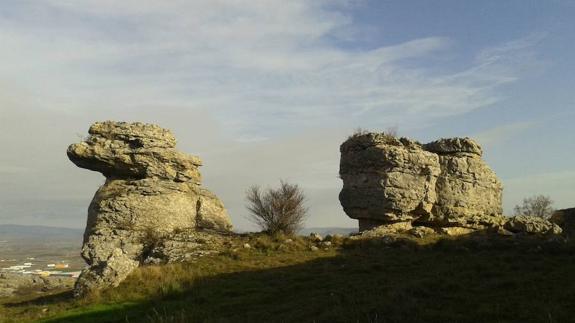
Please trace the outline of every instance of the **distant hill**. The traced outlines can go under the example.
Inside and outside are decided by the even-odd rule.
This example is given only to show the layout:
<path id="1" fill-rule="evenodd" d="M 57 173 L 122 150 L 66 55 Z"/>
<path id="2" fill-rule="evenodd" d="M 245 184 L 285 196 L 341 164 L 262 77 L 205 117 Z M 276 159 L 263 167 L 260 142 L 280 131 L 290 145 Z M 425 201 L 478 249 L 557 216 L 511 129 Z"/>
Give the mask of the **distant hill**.
<path id="1" fill-rule="evenodd" d="M 0 224 L 0 241 L 19 242 L 25 241 L 30 242 L 62 241 L 82 241 L 83 233 L 84 229 L 65 228 L 57 227 L 26 225 Z"/>
<path id="2" fill-rule="evenodd" d="M 355 233 L 358 232 L 358 228 L 333 227 L 313 227 L 311 228 L 305 228 L 300 231 L 301 236 L 302 235 L 308 235 L 313 232 L 318 233 L 323 236 L 330 234 L 332 235 L 335 234 L 347 235 L 351 233 Z"/>

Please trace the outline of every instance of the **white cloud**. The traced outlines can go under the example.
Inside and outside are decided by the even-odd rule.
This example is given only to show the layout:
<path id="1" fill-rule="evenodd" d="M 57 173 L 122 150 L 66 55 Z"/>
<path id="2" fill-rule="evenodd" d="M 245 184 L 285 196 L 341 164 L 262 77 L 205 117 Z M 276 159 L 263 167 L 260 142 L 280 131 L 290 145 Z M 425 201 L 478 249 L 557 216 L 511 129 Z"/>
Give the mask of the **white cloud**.
<path id="1" fill-rule="evenodd" d="M 327 40 L 333 32 L 353 26 L 353 21 L 329 1 L 121 1 L 78 1 L 48 0 L 27 4 L 35 10 L 17 11 L 32 17 L 3 21 L 1 30 L 0 59 L 11 64 L 0 66 L 0 77 L 13 79 L 43 98 L 41 105 L 61 109 L 90 109 L 103 105 L 123 107 L 144 104 L 166 104 L 212 109 L 233 135 L 252 137 L 270 136 L 270 132 L 335 123 L 353 126 L 366 122 L 374 125 L 385 123 L 417 123 L 438 117 L 462 113 L 494 103 L 497 99 L 492 87 L 515 80 L 514 64 L 506 64 L 504 69 L 499 62 L 525 48 L 525 41 L 484 51 L 475 64 L 463 71 L 442 75 L 432 74 L 419 66 L 448 47 L 449 41 L 443 38 L 430 37 L 370 50 L 345 49 Z M 407 58 L 420 63 L 406 64 Z M 258 129 L 258 124 L 274 124 Z M 56 22 L 46 11 L 58 17 Z"/>
<path id="2" fill-rule="evenodd" d="M 438 118 L 467 112 L 496 102 L 499 87 L 518 78 L 519 68 L 532 61 L 509 59 L 524 51 L 527 43 L 506 45 L 485 51 L 460 71 L 428 69 L 429 62 L 450 50 L 451 40 L 434 36 L 371 49 L 340 47 L 331 36 L 356 28 L 353 21 L 341 8 L 350 5 L 351 1 L 242 1 L 238 0 L 172 1 L 43 0 L 14 2 L 2 8 L 11 12 L 0 17 L 0 82 L 9 86 L 0 88 L 0 105 L 3 154 L 0 158 L 1 165 L 17 165 L 38 171 L 34 176 L 17 175 L 2 179 L 16 185 L 0 193 L 0 201 L 29 201 L 31 197 L 48 197 L 52 200 L 72 196 L 77 202 L 84 198 L 86 206 L 103 177 L 77 169 L 65 159 L 65 148 L 94 121 L 104 119 L 153 122 L 174 130 L 182 150 L 199 155 L 207 162 L 204 171 L 206 184 L 223 198 L 236 224 L 243 226 L 243 190 L 251 184 L 274 185 L 281 177 L 298 182 L 309 192 L 313 214 L 309 225 L 349 225 L 350 221 L 342 212 L 337 197 L 341 184 L 337 176 L 339 157 L 338 147 L 347 132 L 356 127 L 383 128 L 393 125 L 403 130 L 429 123 Z M 84 214 L 68 214 L 73 222 L 83 226 Z M 12 202 L 13 207 L 0 212 L 23 212 Z M 32 212 L 43 209 L 39 204 Z"/>

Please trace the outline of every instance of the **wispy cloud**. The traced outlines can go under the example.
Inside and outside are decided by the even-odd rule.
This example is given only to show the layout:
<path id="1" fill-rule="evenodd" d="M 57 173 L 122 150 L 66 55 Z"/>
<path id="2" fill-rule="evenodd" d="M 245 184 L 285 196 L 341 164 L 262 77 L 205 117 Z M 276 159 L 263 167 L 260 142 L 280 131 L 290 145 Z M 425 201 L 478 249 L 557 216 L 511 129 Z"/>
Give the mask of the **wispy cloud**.
<path id="1" fill-rule="evenodd" d="M 85 196 L 85 206 L 103 177 L 77 169 L 66 160 L 65 148 L 96 119 L 110 119 L 155 122 L 174 130 L 184 151 L 200 154 L 207 162 L 203 170 L 208 186 L 222 196 L 236 224 L 241 223 L 244 189 L 253 184 L 275 184 L 279 178 L 294 179 L 310 192 L 314 217 L 310 224 L 349 224 L 336 199 L 341 183 L 337 177 L 338 147 L 346 132 L 358 126 L 377 129 L 397 125 L 403 130 L 428 124 L 439 118 L 465 113 L 498 102 L 502 85 L 517 81 L 525 67 L 537 63 L 533 56 L 522 56 L 538 42 L 530 38 L 483 50 L 458 69 L 428 68 L 439 58 L 451 52 L 454 40 L 433 36 L 368 49 L 348 48 L 337 43 L 339 35 L 350 34 L 358 27 L 345 9 L 355 1 L 302 0 L 284 1 L 203 0 L 199 1 L 130 0 L 38 1 L 5 0 L 0 22 L 0 124 L 3 132 L 0 142 L 4 148 L 0 163 L 39 171 L 33 175 L 11 173 L 1 178 L 15 186 L 1 188 L 0 202 L 10 199 L 30 206 L 27 212 L 43 212 L 42 199 L 35 199 L 39 205 L 29 203 L 30 196 Z M 484 134 L 487 141 L 521 129 L 517 126 Z M 67 209 L 69 218 L 83 226 L 84 218 L 77 207 Z M 0 212 L 22 213 L 23 208 L 12 202 L 12 208 Z M 23 136 L 22 122 L 27 124 Z"/>
<path id="2" fill-rule="evenodd" d="M 465 70 L 443 74 L 431 73 L 424 68 L 426 61 L 449 49 L 449 39 L 430 37 L 364 51 L 341 48 L 329 40 L 329 35 L 353 26 L 353 19 L 338 9 L 350 2 L 306 1 L 121 1 L 77 1 L 47 0 L 11 6 L 12 16 L 1 23 L 0 59 L 11 62 L 0 67 L 0 77 L 13 78 L 44 98 L 42 105 L 64 109 L 91 108 L 98 105 L 135 106 L 142 104 L 168 104 L 211 109 L 234 135 L 252 137 L 273 136 L 273 132 L 279 132 L 318 126 L 328 123 L 352 126 L 366 123 L 373 125 L 422 122 L 439 117 L 464 113 L 496 102 L 498 98 L 493 89 L 516 79 L 516 64 L 508 59 L 535 42 L 531 39 L 517 41 L 484 51 Z"/>

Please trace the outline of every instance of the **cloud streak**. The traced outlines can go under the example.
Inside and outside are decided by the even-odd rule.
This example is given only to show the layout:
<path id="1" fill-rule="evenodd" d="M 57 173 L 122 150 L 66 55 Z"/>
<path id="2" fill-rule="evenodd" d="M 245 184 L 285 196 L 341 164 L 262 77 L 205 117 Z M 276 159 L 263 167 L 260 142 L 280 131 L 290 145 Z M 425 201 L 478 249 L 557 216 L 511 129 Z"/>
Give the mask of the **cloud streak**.
<path id="1" fill-rule="evenodd" d="M 340 11 L 348 2 L 327 6 L 328 1 L 145 1 L 141 2 L 77 1 L 46 0 L 12 8 L 15 18 L 2 22 L 0 58 L 11 63 L 1 68 L 2 76 L 16 79 L 39 96 L 52 98 L 42 105 L 64 109 L 89 109 L 98 104 L 115 105 L 121 107 L 143 104 L 177 104 L 192 108 L 209 108 L 224 123 L 233 135 L 259 137 L 294 129 L 319 126 L 327 122 L 351 127 L 367 122 L 374 126 L 384 123 L 416 123 L 439 117 L 463 113 L 494 103 L 497 99 L 493 88 L 517 79 L 512 64 L 498 64 L 528 46 L 530 39 L 483 51 L 465 70 L 449 74 L 430 73 L 420 66 L 449 48 L 449 40 L 437 37 L 429 37 L 369 50 L 345 49 L 329 41 L 330 36 L 341 29 L 352 28 L 352 18 Z M 30 11 L 33 15 L 22 21 Z M 61 18 L 54 23 L 53 16 Z"/>
<path id="2" fill-rule="evenodd" d="M 337 42 L 337 35 L 351 33 L 358 26 L 346 10 L 354 1 L 254 1 L 220 0 L 199 1 L 103 0 L 68 1 L 62 0 L 26 1 L 5 1 L 0 22 L 0 83 L 8 85 L 0 90 L 0 124 L 4 130 L 0 142 L 8 149 L 0 158 L 0 164 L 38 170 L 36 174 L 17 173 L 12 168 L 2 180 L 16 185 L 1 192 L 0 201 L 11 207 L 0 211 L 5 213 L 40 212 L 46 196 L 52 201 L 47 212 L 58 215 L 61 222 L 68 216 L 76 226 L 83 225 L 83 217 L 76 214 L 78 207 L 62 207 L 60 214 L 54 201 L 72 196 L 76 202 L 84 196 L 86 206 L 103 177 L 73 168 L 65 158 L 65 148 L 94 121 L 104 119 L 156 122 L 175 131 L 181 150 L 199 154 L 205 160 L 204 177 L 209 187 L 222 196 L 239 228 L 248 226 L 242 219 L 244 189 L 253 184 L 273 185 L 281 178 L 297 181 L 309 192 L 314 214 L 311 225 L 350 225 L 336 199 L 341 184 L 337 177 L 338 147 L 348 131 L 358 126 L 379 129 L 397 125 L 404 131 L 430 124 L 443 117 L 467 113 L 498 101 L 501 87 L 517 80 L 525 66 L 534 63 L 533 57 L 521 56 L 536 40 L 529 38 L 482 51 L 457 70 L 428 67 L 451 50 L 454 40 L 431 36 L 373 48 L 348 48 Z M 31 196 L 38 206 L 18 209 L 16 201 L 30 205 Z M 27 123 L 28 134 L 22 137 L 22 119 Z"/>

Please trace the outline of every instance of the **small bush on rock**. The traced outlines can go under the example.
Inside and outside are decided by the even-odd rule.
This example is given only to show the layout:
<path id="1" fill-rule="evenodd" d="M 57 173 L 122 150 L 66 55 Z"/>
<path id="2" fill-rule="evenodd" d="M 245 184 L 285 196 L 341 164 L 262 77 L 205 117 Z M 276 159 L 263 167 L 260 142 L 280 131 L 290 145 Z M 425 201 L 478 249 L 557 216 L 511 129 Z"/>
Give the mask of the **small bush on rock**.
<path id="1" fill-rule="evenodd" d="M 247 192 L 247 208 L 250 213 L 249 218 L 268 234 L 274 234 L 282 233 L 290 235 L 295 233 L 300 229 L 307 214 L 307 208 L 305 205 L 305 196 L 301 188 L 297 185 L 281 181 L 280 187 L 276 189 L 268 189 L 264 191 L 257 185 L 251 187 Z"/>

